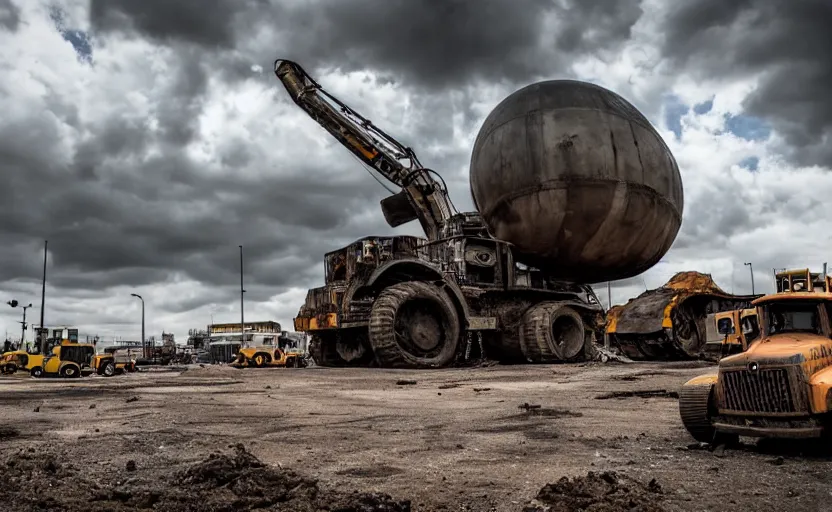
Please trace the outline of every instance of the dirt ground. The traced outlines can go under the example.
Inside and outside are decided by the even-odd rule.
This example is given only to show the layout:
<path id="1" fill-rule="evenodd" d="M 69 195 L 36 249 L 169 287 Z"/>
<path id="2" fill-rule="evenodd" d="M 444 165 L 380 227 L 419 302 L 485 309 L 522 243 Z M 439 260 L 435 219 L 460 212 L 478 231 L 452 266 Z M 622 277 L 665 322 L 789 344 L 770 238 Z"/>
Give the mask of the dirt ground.
<path id="1" fill-rule="evenodd" d="M 371 369 L 242 369 L 196 365 L 103 378 L 97 376 L 75 380 L 35 379 L 20 375 L 0 379 L 0 507 L 4 510 L 303 510 L 377 511 L 710 510 L 832 510 L 832 453 L 822 442 L 757 442 L 749 438 L 737 449 L 704 450 L 687 435 L 679 420 L 676 391 L 687 378 L 716 369 L 699 363 L 590 364 L 504 366 L 428 371 L 402 371 Z"/>

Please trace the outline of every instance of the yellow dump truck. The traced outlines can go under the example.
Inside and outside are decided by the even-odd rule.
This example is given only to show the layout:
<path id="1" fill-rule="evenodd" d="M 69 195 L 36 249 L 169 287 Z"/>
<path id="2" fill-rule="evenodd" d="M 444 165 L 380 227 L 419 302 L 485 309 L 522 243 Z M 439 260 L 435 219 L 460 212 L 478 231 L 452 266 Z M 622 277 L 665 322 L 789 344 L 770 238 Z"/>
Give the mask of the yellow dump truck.
<path id="1" fill-rule="evenodd" d="M 760 336 L 751 342 L 746 351 L 720 359 L 717 374 L 699 376 L 685 383 L 680 391 L 679 410 L 684 425 L 693 438 L 703 442 L 728 443 L 735 441 L 739 435 L 761 437 L 819 437 L 830 429 L 829 419 L 832 414 L 832 278 L 823 276 L 819 279 L 807 271 L 797 271 L 797 275 L 786 275 L 776 292 L 753 301 L 759 321 Z M 720 328 L 723 335 L 731 335 L 728 323 L 724 322 Z"/>
<path id="2" fill-rule="evenodd" d="M 710 275 L 691 271 L 676 273 L 663 287 L 647 291 L 623 305 L 612 307 L 606 314 L 605 335 L 611 347 L 615 348 L 628 357 L 635 360 L 678 360 L 708 357 L 706 326 L 708 315 L 724 312 L 749 308 L 752 300 L 760 295 L 735 295 L 727 293 L 717 286 Z"/>

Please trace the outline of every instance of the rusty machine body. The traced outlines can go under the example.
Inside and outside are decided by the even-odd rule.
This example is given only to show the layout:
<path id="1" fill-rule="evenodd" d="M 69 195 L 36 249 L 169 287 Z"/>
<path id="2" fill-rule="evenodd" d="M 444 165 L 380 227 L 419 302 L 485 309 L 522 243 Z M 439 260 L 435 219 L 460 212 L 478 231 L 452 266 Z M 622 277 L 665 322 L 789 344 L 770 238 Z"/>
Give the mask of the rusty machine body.
<path id="1" fill-rule="evenodd" d="M 611 219 L 593 218 L 594 236 L 604 239 L 626 213 L 640 221 L 640 228 L 660 223 L 655 212 L 644 208 L 626 211 L 626 204 L 640 205 L 641 197 L 658 204 L 647 188 L 621 186 L 622 178 L 594 196 L 576 194 L 579 177 L 573 176 L 571 197 L 564 201 L 564 181 L 550 180 L 546 186 L 494 196 L 488 185 L 495 170 L 489 167 L 497 149 L 493 137 L 503 127 L 516 128 L 516 124 L 496 122 L 494 118 L 513 111 L 497 107 L 480 132 L 472 159 L 472 189 L 477 207 L 486 213 L 456 211 L 442 176 L 422 165 L 415 153 L 322 89 L 297 63 L 277 59 L 274 71 L 294 102 L 373 171 L 401 190 L 380 202 L 383 213 L 391 228 L 417 219 L 427 236 L 369 236 L 325 255 L 325 285 L 310 290 L 294 322 L 295 330 L 312 334 L 309 351 L 316 364 L 324 366 L 445 367 L 469 358 L 474 353 L 507 362 L 556 362 L 582 358 L 602 332 L 603 309 L 590 286 L 582 279 L 569 280 L 564 272 L 581 268 L 600 279 L 628 271 L 617 262 L 604 273 L 598 265 L 611 252 L 585 233 L 570 231 L 582 221 L 564 212 L 613 203 Z M 661 225 L 659 236 L 641 235 L 631 240 L 630 273 L 652 265 L 665 253 L 677 232 L 681 215 L 681 183 L 672 156 L 661 161 L 677 174 L 666 181 L 679 201 L 671 202 L 672 220 Z M 580 263 L 580 257 L 594 258 L 596 269 L 562 261 L 576 250 L 564 242 L 556 259 L 557 247 L 529 245 L 525 239 L 561 236 L 564 230 L 582 250 L 573 254 L 572 263 Z M 639 136 L 647 148 L 656 143 L 651 134 L 637 135 L 627 124 L 628 143 L 622 136 L 619 166 L 641 177 L 646 173 L 627 168 L 627 147 L 637 146 Z M 529 94 L 554 101 L 538 89 L 523 88 L 500 104 L 525 106 Z M 545 211 L 530 211 L 529 194 L 535 191 L 552 195 L 543 198 L 551 207 Z M 515 130 L 506 137 L 518 139 L 506 150 L 529 146 L 521 141 L 526 133 Z M 534 171 L 522 166 L 531 157 L 518 154 L 518 166 L 527 174 Z M 581 154 L 600 154 L 588 133 L 589 148 Z M 615 96 L 610 92 L 592 85 L 591 94 Z M 533 225 L 554 216 L 561 224 Z M 560 149 L 564 152 L 576 151 L 580 141 Z M 549 169 L 563 162 L 545 163 L 540 169 Z M 518 215 L 526 216 L 526 224 L 518 224 Z M 591 87 L 570 81 L 569 87 Z M 650 158 L 662 158 L 656 150 Z"/>
<path id="2" fill-rule="evenodd" d="M 611 347 L 616 348 L 632 360 L 679 360 L 701 358 L 719 359 L 720 351 L 709 350 L 707 323 L 714 314 L 748 308 L 758 295 L 738 295 L 728 294 L 716 285 L 710 275 L 690 271 L 676 273 L 666 284 L 657 289 L 647 291 L 623 305 L 613 307 L 607 314 L 605 331 Z"/>
<path id="3" fill-rule="evenodd" d="M 760 324 L 760 335 L 744 352 L 721 359 L 717 374 L 697 377 L 685 383 L 680 392 L 679 408 L 682 421 L 691 435 L 701 442 L 734 442 L 739 435 L 758 437 L 818 437 L 829 431 L 832 408 L 832 278 L 804 271 L 793 271 L 778 283 L 778 292 L 754 300 Z"/>

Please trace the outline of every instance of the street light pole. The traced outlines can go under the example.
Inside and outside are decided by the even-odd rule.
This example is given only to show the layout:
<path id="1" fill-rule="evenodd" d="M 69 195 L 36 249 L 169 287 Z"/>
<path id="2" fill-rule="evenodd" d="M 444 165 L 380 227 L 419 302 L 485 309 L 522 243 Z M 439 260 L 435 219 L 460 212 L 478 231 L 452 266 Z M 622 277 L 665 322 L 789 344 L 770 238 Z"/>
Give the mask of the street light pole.
<path id="1" fill-rule="evenodd" d="M 28 306 L 22 306 L 23 310 L 22 331 L 20 348 L 22 351 L 25 346 L 25 332 L 27 328 L 26 319 L 26 310 L 32 306 L 31 302 Z"/>
<path id="2" fill-rule="evenodd" d="M 243 312 L 243 294 L 247 292 L 243 287 L 243 247 L 241 244 L 240 249 L 240 349 L 246 346 L 245 342 L 246 340 L 246 320 L 245 316 Z"/>
<path id="3" fill-rule="evenodd" d="M 244 311 L 244 293 L 245 293 L 243 281 L 243 246 L 241 245 L 239 246 L 240 252 L 240 289 L 241 311 L 241 348 L 245 346 L 245 334 Z"/>
<path id="4" fill-rule="evenodd" d="M 747 262 L 743 264 L 749 266 L 751 277 L 752 296 L 753 295 L 755 295 L 754 277 L 752 263 L 748 262 Z"/>
<path id="5" fill-rule="evenodd" d="M 47 254 L 48 240 L 44 240 L 44 258 L 43 265 L 42 290 L 40 316 L 40 330 L 43 331 L 44 327 L 45 301 L 45 284 L 46 278 Z M 48 336 L 42 334 L 38 349 L 39 353 L 44 354 L 46 353 L 46 347 Z"/>
<path id="6" fill-rule="evenodd" d="M 143 352 L 145 358 L 149 358 L 147 347 L 145 341 L 145 306 L 143 298 L 139 294 L 132 293 L 131 296 L 136 297 L 140 299 L 142 304 L 142 318 L 141 337 Z"/>

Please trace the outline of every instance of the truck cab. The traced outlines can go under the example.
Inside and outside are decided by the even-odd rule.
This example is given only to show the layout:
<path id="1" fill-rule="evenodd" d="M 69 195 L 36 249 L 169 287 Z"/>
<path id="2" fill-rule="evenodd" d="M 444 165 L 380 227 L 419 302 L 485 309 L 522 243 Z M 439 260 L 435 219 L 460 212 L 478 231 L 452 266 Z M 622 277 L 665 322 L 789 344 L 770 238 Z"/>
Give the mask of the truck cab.
<path id="1" fill-rule="evenodd" d="M 756 308 L 743 308 L 709 314 L 706 319 L 706 340 L 705 351 L 710 354 L 718 355 L 723 357 L 745 351 L 754 339 L 758 338 L 760 331 Z"/>
<path id="2" fill-rule="evenodd" d="M 795 280 L 788 276 L 779 292 L 756 299 L 754 303 L 761 333 L 744 352 L 720 359 L 717 374 L 699 376 L 685 383 L 680 392 L 679 406 L 682 422 L 693 437 L 702 442 L 731 442 L 739 436 L 796 438 L 801 437 L 818 437 L 832 427 L 829 417 L 832 410 L 832 278 L 824 276 L 822 282 L 807 272 L 807 279 Z"/>

